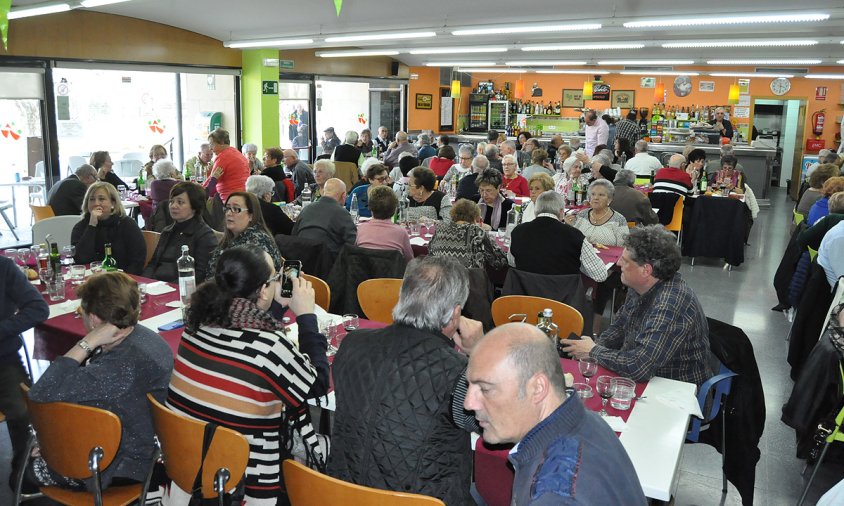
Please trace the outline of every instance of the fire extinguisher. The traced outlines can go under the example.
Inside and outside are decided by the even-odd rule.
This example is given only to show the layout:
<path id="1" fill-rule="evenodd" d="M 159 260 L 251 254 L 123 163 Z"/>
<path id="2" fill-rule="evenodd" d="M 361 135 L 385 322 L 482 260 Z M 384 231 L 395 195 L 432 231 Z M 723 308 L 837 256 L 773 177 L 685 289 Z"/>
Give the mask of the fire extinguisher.
<path id="1" fill-rule="evenodd" d="M 817 136 L 822 135 L 825 121 L 825 114 L 824 110 L 820 110 L 815 112 L 812 116 L 812 123 L 813 133 Z"/>

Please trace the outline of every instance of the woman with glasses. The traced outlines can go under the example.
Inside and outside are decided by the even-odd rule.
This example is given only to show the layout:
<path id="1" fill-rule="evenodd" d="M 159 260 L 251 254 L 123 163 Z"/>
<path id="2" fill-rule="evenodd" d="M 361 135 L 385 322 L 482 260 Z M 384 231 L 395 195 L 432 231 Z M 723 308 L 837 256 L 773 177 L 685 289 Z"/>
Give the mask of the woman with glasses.
<path id="1" fill-rule="evenodd" d="M 409 174 L 408 193 L 409 197 L 408 219 L 426 218 L 432 220 L 450 220 L 451 201 L 443 192 L 434 189 L 437 182 L 436 174 L 429 168 L 420 166 L 413 169 Z"/>
<path id="2" fill-rule="evenodd" d="M 352 199 L 356 196 L 357 208 L 360 217 L 371 217 L 372 213 L 369 207 L 369 201 L 368 192 L 370 188 L 387 185 L 389 181 L 388 169 L 387 166 L 377 162 L 368 164 L 365 163 L 366 167 L 364 175 L 368 183 L 363 184 L 354 188 L 348 195 L 345 202 L 345 206 L 347 210 L 351 210 Z"/>
<path id="3" fill-rule="evenodd" d="M 287 503 L 280 465 L 283 460 L 290 458 L 294 440 L 303 442 L 306 459 L 318 468 L 324 465 L 326 456 L 310 422 L 307 400 L 327 393 L 329 373 L 326 338 L 319 334 L 311 283 L 300 277 L 292 277 L 292 299 L 281 297 L 281 277 L 272 260 L 265 252 L 248 246 L 228 248 L 219 257 L 215 274 L 197 288 L 186 311 L 185 330 L 177 353 L 175 371 L 170 380 L 166 404 L 172 410 L 195 419 L 214 422 L 236 430 L 245 436 L 251 448 L 243 485 L 235 495 L 245 494 L 246 503 L 259 506 Z M 290 339 L 283 324 L 268 312 L 271 306 L 287 306 L 297 319 L 297 341 Z M 172 485 L 168 504 L 187 504 L 188 493 Z"/>
<path id="4" fill-rule="evenodd" d="M 230 248 L 241 246 L 262 250 L 268 254 L 272 260 L 276 270 L 280 270 L 282 258 L 275 242 L 265 224 L 258 199 L 255 195 L 247 192 L 233 192 L 226 201 L 224 209 L 225 217 L 225 229 L 224 236 L 218 247 L 213 251 L 209 260 L 208 277 L 214 277 L 217 262 L 224 251 Z"/>
<path id="5" fill-rule="evenodd" d="M 494 169 L 487 169 L 477 176 L 475 183 L 478 188 L 480 199 L 478 203 L 485 228 L 488 227 L 493 230 L 506 227 L 507 215 L 514 202 L 504 197 L 501 192 L 501 187 L 503 180 L 501 173 Z"/>
<path id="6" fill-rule="evenodd" d="M 469 145 L 461 145 L 458 151 L 458 163 L 452 165 L 443 177 L 443 181 L 450 182 L 453 177 L 457 177 L 459 179 L 472 172 L 472 163 L 474 156 L 473 148 Z"/>
<path id="7" fill-rule="evenodd" d="M 529 193 L 528 179 L 516 173 L 517 167 L 517 160 L 515 156 L 509 154 L 502 157 L 502 165 L 504 176 L 502 190 L 508 198 L 519 197 L 527 197 Z"/>

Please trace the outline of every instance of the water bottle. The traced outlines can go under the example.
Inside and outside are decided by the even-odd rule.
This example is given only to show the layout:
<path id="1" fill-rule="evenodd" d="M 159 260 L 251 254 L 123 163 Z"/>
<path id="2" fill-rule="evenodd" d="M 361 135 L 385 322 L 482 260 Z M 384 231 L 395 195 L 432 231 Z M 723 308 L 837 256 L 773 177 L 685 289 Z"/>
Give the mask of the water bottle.
<path id="1" fill-rule="evenodd" d="M 408 215 L 409 202 L 406 192 L 402 194 L 402 196 L 399 202 L 398 215 L 399 213 L 399 223 L 407 223 L 408 219 L 407 213 Z"/>
<path id="2" fill-rule="evenodd" d="M 514 205 L 507 213 L 506 220 L 505 236 L 509 239 L 514 228 L 516 227 L 518 214 Z"/>
<path id="3" fill-rule="evenodd" d="M 624 152 L 623 151 L 620 157 L 620 164 L 623 169 L 626 164 L 627 158 L 627 156 L 625 152 Z"/>
<path id="4" fill-rule="evenodd" d="M 309 186 L 307 184 L 301 193 L 301 200 L 303 208 L 310 204 L 312 200 L 312 192 Z"/>
<path id="5" fill-rule="evenodd" d="M 196 288 L 194 260 L 189 254 L 189 249 L 188 245 L 182 245 L 181 249 L 182 254 L 177 261 L 180 299 L 183 307 L 188 306 L 191 296 Z"/>
<path id="6" fill-rule="evenodd" d="M 359 217 L 359 210 L 358 203 L 357 194 L 352 194 L 350 206 L 350 213 L 355 223 L 358 223 Z"/>

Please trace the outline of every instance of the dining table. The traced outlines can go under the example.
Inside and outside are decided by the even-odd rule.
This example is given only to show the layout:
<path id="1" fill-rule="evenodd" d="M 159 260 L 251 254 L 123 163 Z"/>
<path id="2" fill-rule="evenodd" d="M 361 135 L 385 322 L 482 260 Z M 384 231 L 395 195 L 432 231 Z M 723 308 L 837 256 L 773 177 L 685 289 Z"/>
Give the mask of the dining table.
<path id="1" fill-rule="evenodd" d="M 31 192 L 31 188 L 36 188 L 38 194 L 40 194 L 42 201 L 42 205 L 46 205 L 47 201 L 46 194 L 46 186 L 45 178 L 42 177 L 38 178 L 24 178 L 20 181 L 10 182 L 0 182 L 0 187 L 11 187 L 11 198 L 13 213 L 13 221 L 16 229 L 18 225 L 17 219 L 16 196 L 16 190 L 23 187 L 27 188 Z"/>

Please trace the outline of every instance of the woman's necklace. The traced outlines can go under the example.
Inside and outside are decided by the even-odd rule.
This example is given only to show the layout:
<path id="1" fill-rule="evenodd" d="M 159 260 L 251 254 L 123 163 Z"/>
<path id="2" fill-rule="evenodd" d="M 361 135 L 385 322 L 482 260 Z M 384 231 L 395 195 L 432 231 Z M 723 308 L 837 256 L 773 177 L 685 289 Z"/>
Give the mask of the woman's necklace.
<path id="1" fill-rule="evenodd" d="M 592 215 L 593 221 L 596 225 L 602 223 L 609 214 L 611 212 L 609 208 L 605 208 L 604 213 L 600 216 L 599 216 L 593 211 Z"/>

